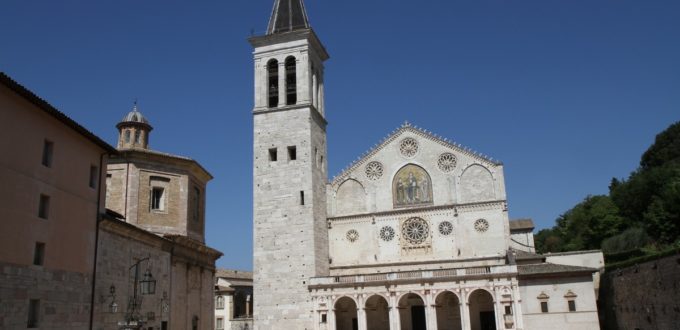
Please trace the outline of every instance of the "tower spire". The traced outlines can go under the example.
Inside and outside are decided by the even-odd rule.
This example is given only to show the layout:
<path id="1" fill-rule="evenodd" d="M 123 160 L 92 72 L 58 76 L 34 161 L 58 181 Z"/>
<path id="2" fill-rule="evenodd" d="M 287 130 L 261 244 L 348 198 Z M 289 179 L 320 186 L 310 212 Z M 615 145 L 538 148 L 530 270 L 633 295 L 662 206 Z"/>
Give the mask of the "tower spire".
<path id="1" fill-rule="evenodd" d="M 270 19 L 267 31 L 267 35 L 282 33 L 288 32 L 301 29 L 308 29 L 310 26 L 303 0 L 275 0 L 271 18 Z"/>

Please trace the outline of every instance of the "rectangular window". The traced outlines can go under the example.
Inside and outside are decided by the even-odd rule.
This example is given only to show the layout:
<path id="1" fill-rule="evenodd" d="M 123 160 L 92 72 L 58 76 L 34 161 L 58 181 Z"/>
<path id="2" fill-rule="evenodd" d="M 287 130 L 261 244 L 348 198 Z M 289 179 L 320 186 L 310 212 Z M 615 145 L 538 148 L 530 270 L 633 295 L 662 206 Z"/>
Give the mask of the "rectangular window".
<path id="1" fill-rule="evenodd" d="M 512 311 L 511 306 L 507 305 L 505 307 L 505 314 L 507 315 L 511 315 L 512 313 Z"/>
<path id="2" fill-rule="evenodd" d="M 46 140 L 44 142 L 42 158 L 42 165 L 46 166 L 47 167 L 52 167 L 53 155 L 54 144 L 50 141 Z"/>
<path id="3" fill-rule="evenodd" d="M 223 318 L 217 318 L 216 321 L 216 329 L 224 329 L 224 323 Z"/>
<path id="4" fill-rule="evenodd" d="M 44 262 L 45 246 L 45 244 L 40 242 L 36 242 L 34 253 L 34 257 L 33 264 L 35 265 L 42 266 Z"/>
<path id="5" fill-rule="evenodd" d="M 41 194 L 40 196 L 39 205 L 39 209 L 38 216 L 43 219 L 48 219 L 49 216 L 50 198 L 49 196 Z"/>
<path id="6" fill-rule="evenodd" d="M 295 160 L 297 159 L 296 146 L 290 146 L 287 148 L 288 152 L 289 160 Z"/>
<path id="7" fill-rule="evenodd" d="M 201 208 L 200 201 L 200 195 L 201 193 L 199 188 L 198 187 L 194 187 L 194 197 L 193 195 L 194 201 L 194 210 L 193 215 L 194 221 L 199 221 L 200 219 L 200 212 Z"/>
<path id="8" fill-rule="evenodd" d="M 27 328 L 37 328 L 39 324 L 39 307 L 40 303 L 39 300 L 35 299 L 30 299 L 29 302 L 28 315 Z"/>
<path id="9" fill-rule="evenodd" d="M 98 167 L 93 165 L 93 166 L 90 167 L 89 182 L 89 187 L 94 189 L 95 188 L 97 187 L 97 183 L 99 174 Z"/>
<path id="10" fill-rule="evenodd" d="M 305 205 L 305 200 L 304 191 L 300 191 L 300 205 Z"/>
<path id="11" fill-rule="evenodd" d="M 547 313 L 549 312 L 548 307 L 548 302 L 544 302 L 546 301 L 540 303 L 541 307 L 541 312 L 543 313 Z"/>
<path id="12" fill-rule="evenodd" d="M 327 314 L 323 313 L 322 315 L 321 313 L 321 323 L 327 323 Z"/>
<path id="13" fill-rule="evenodd" d="M 277 161 L 277 150 L 276 148 L 273 148 L 269 149 L 269 159 L 272 163 L 273 162 Z"/>
<path id="14" fill-rule="evenodd" d="M 568 307 L 570 312 L 575 312 L 576 310 L 576 305 L 574 300 L 569 300 L 568 303 Z"/>
<path id="15" fill-rule="evenodd" d="M 161 211 L 165 210 L 165 199 L 164 188 L 158 187 L 154 187 L 152 188 L 151 205 L 151 210 Z"/>

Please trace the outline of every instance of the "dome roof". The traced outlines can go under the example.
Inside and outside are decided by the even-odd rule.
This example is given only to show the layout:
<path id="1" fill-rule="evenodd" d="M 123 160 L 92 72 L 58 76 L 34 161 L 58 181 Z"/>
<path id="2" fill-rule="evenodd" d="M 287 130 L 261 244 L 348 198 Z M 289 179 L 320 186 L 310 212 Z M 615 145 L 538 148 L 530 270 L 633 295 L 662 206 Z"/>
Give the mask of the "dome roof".
<path id="1" fill-rule="evenodd" d="M 136 103 L 132 111 L 127 114 L 122 120 L 121 123 L 129 123 L 129 122 L 145 124 L 146 125 L 150 125 L 148 120 L 143 116 L 141 112 L 138 111 Z"/>

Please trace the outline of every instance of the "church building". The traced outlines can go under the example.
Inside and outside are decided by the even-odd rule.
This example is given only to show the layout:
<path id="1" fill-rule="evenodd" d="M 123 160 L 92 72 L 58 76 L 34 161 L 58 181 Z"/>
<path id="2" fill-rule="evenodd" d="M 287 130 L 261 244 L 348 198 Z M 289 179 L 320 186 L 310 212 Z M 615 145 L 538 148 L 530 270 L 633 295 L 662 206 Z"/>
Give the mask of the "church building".
<path id="1" fill-rule="evenodd" d="M 602 254 L 597 251 L 557 258 L 536 254 L 533 244 L 533 222 L 527 219 L 513 221 L 509 219 L 503 164 L 453 142 L 406 123 L 332 180 L 328 179 L 325 105 L 324 100 L 324 63 L 330 56 L 311 26 L 302 0 L 276 0 L 266 35 L 249 38 L 254 50 L 255 79 L 254 122 L 254 298 L 254 325 L 256 329 L 356 330 L 513 329 L 599 329 L 594 277 L 602 265 Z"/>

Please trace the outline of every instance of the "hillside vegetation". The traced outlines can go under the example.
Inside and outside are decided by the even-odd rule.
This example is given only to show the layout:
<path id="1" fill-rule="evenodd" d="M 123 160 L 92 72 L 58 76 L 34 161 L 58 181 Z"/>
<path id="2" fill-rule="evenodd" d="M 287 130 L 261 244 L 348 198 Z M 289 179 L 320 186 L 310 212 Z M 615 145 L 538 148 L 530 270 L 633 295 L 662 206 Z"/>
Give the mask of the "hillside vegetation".
<path id="1" fill-rule="evenodd" d="M 612 179 L 609 188 L 609 194 L 589 196 L 559 217 L 552 228 L 540 230 L 534 238 L 538 252 L 558 252 L 593 249 L 602 249 L 605 254 L 613 256 L 622 255 L 638 256 L 645 253 L 680 245 L 680 122 L 676 122 L 656 136 L 655 143 L 642 155 L 639 167 L 626 179 Z"/>

